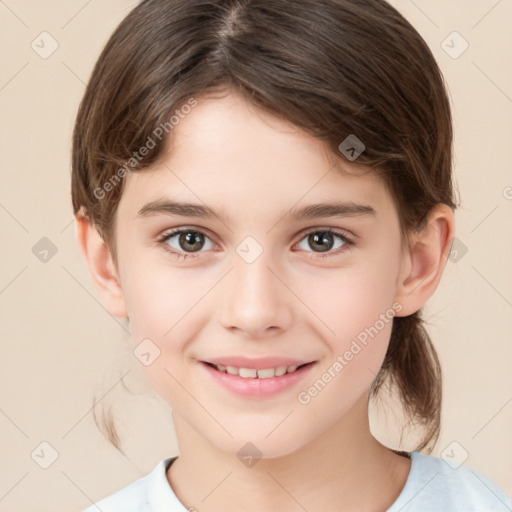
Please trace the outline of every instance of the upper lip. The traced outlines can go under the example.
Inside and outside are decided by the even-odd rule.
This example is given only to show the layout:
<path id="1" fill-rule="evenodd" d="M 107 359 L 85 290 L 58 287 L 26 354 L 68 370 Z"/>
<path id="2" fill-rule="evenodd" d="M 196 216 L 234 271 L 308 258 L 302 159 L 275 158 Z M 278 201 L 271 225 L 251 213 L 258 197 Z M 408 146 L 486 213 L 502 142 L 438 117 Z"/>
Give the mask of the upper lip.
<path id="1" fill-rule="evenodd" d="M 230 366 L 238 368 L 259 369 L 264 369 L 293 366 L 300 366 L 307 363 L 314 362 L 310 360 L 301 360 L 292 358 L 282 357 L 249 358 L 241 356 L 228 356 L 224 357 L 220 357 L 208 359 L 202 361 L 216 365 Z"/>

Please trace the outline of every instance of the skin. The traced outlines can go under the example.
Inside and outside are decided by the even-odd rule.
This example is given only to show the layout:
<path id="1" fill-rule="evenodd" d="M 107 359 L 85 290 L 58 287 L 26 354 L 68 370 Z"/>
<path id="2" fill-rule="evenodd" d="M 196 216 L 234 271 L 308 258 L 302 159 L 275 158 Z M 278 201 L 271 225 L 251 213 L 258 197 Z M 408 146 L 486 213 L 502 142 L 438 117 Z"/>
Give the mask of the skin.
<path id="1" fill-rule="evenodd" d="M 117 268 L 103 239 L 87 221 L 77 218 L 76 231 L 79 246 L 108 311 L 118 318 L 129 318 L 135 346 L 149 337 L 161 353 L 149 366 L 140 365 L 154 388 L 172 408 L 180 455 L 167 472 L 167 479 L 183 505 L 203 511 L 324 510 L 383 511 L 396 500 L 409 475 L 410 461 L 379 443 L 371 434 L 368 419 L 368 390 L 383 361 L 391 333 L 391 321 L 305 406 L 296 397 L 333 365 L 337 356 L 346 352 L 357 335 L 397 303 L 400 309 L 395 316 L 406 316 L 420 309 L 437 289 L 454 232 L 453 210 L 441 203 L 432 209 L 426 229 L 411 235 L 411 250 L 401 251 L 398 214 L 385 186 L 373 172 L 354 172 L 355 166 L 341 156 L 333 161 L 323 143 L 290 124 L 252 106 L 232 91 L 222 97 L 201 97 L 197 106 L 175 127 L 163 162 L 146 172 L 129 173 L 116 215 Z M 308 378 L 273 398 L 241 398 L 215 385 L 197 361 L 225 355 L 265 356 L 270 354 L 318 361 Z M 376 215 L 297 220 L 288 215 L 293 208 L 335 200 L 353 201 L 374 207 Z M 165 197 L 211 206 L 224 220 L 176 216 L 161 213 L 140 218 L 137 214 L 146 203 Z M 168 253 L 165 245 L 186 255 L 188 246 L 179 245 L 179 235 L 160 244 L 157 237 L 177 227 L 189 227 L 206 233 L 205 246 L 185 259 Z M 355 242 L 348 246 L 335 236 L 329 258 L 308 241 L 308 228 L 337 229 Z M 264 251 L 253 263 L 247 263 L 235 250 L 248 235 L 254 238 Z M 236 454 L 249 440 L 264 455 L 253 467 L 245 467 Z"/>

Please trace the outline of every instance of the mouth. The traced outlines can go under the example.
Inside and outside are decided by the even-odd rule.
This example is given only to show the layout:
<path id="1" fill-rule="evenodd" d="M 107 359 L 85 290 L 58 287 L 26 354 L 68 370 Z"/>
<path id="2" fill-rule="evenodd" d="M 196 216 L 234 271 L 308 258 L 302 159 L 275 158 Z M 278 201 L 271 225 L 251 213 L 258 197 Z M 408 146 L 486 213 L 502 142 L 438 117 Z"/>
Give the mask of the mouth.
<path id="1" fill-rule="evenodd" d="M 204 362 L 207 365 L 222 373 L 226 373 L 230 375 L 237 376 L 248 379 L 267 379 L 276 377 L 280 377 L 284 375 L 293 373 L 306 366 L 314 363 L 314 361 L 298 365 L 281 366 L 259 369 L 240 367 Z"/>
<path id="2" fill-rule="evenodd" d="M 235 366 L 204 361 L 200 361 L 200 365 L 207 373 L 211 382 L 223 389 L 242 397 L 246 398 L 261 399 L 274 396 L 286 390 L 290 390 L 309 375 L 312 369 L 316 365 L 317 361 L 288 365 L 280 364 L 274 367 L 268 364 L 254 364 L 257 368 L 252 368 L 245 366 Z"/>

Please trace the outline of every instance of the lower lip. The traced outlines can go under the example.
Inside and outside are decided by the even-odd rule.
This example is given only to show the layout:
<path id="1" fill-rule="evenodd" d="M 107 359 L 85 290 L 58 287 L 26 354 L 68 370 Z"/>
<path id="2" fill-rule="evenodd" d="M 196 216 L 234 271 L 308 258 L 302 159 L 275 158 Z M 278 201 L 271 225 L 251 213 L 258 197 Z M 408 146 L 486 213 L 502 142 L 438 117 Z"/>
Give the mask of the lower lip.
<path id="1" fill-rule="evenodd" d="M 291 373 L 288 373 L 278 377 L 273 377 L 264 379 L 256 378 L 246 378 L 222 372 L 203 362 L 200 363 L 217 383 L 226 389 L 239 395 L 247 397 L 256 397 L 263 398 L 272 396 L 292 387 L 304 378 L 311 370 L 315 362 L 310 363 L 302 367 Z"/>

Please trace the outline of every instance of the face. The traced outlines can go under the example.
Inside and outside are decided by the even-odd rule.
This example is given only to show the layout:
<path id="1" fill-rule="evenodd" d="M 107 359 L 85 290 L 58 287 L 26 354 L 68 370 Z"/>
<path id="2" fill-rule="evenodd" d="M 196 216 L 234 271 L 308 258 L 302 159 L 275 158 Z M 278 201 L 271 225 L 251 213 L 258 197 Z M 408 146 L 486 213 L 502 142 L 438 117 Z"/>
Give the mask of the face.
<path id="1" fill-rule="evenodd" d="M 383 361 L 390 338 L 393 314 L 400 311 L 395 295 L 401 260 L 399 225 L 396 209 L 380 178 L 370 172 L 356 171 L 341 155 L 337 163 L 330 158 L 323 143 L 291 125 L 255 108 L 231 93 L 221 98 L 200 98 L 196 107 L 175 126 L 165 161 L 156 168 L 128 175 L 116 216 L 116 238 L 119 276 L 135 345 L 140 347 L 142 367 L 155 390 L 171 405 L 173 411 L 214 446 L 234 454 L 249 440 L 267 457 L 277 457 L 295 451 L 339 424 L 370 386 Z M 312 207 L 321 204 L 336 205 L 332 207 Z"/>

